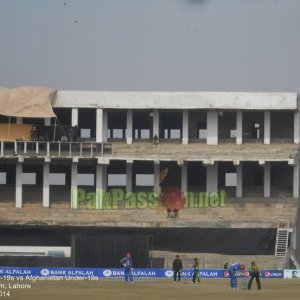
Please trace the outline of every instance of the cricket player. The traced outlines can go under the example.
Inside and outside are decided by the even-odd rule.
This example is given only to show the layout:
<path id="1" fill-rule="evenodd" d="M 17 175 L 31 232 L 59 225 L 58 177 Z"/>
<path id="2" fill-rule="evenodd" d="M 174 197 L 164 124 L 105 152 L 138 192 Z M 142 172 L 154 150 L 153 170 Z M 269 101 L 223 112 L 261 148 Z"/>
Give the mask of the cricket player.
<path id="1" fill-rule="evenodd" d="M 121 259 L 121 263 L 124 267 L 124 277 L 125 283 L 129 282 L 133 283 L 133 279 L 132 270 L 133 270 L 132 263 L 132 257 L 131 253 L 127 253 L 125 257 Z"/>
<path id="2" fill-rule="evenodd" d="M 199 263 L 197 258 L 194 258 L 193 271 L 193 278 L 192 280 L 193 284 L 197 283 L 195 282 L 200 283 L 199 272 Z"/>
<path id="3" fill-rule="evenodd" d="M 237 279 L 236 272 L 238 272 L 240 270 L 244 270 L 245 268 L 246 267 L 242 264 L 238 263 L 235 263 L 231 265 L 228 271 L 229 272 L 230 280 L 230 288 L 232 289 L 236 289 L 237 287 Z"/>
<path id="4" fill-rule="evenodd" d="M 182 261 L 179 257 L 179 255 L 176 255 L 176 257 L 174 261 L 173 260 L 173 264 L 172 268 L 174 272 L 174 281 L 176 282 L 177 276 L 178 274 L 178 282 L 180 282 L 181 276 L 181 270 L 183 269 L 183 265 Z"/>
<path id="5" fill-rule="evenodd" d="M 256 280 L 258 290 L 261 290 L 260 273 L 259 269 L 255 262 L 253 261 L 252 260 L 251 265 L 249 271 L 249 275 L 250 277 L 248 283 L 248 290 L 252 289 L 251 288 L 253 279 L 255 278 Z"/>

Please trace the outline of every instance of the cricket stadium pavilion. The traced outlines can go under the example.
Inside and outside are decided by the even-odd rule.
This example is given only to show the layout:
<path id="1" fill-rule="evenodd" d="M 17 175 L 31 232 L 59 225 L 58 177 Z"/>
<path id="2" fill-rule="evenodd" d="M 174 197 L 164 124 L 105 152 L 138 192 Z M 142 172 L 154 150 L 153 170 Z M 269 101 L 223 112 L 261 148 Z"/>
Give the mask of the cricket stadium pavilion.
<path id="1" fill-rule="evenodd" d="M 231 255 L 270 255 L 283 256 L 294 251 L 299 241 L 296 230 L 299 189 L 299 157 L 300 123 L 299 96 L 295 93 L 186 92 L 120 92 L 98 91 L 59 91 L 43 88 L 24 87 L 16 89 L 0 88 L 0 194 L 1 252 L 11 264 L 17 264 L 15 259 L 8 259 L 9 253 L 21 246 L 63 246 L 72 249 L 68 262 L 61 260 L 61 265 L 82 266 L 94 266 L 95 262 L 87 261 L 86 254 L 92 257 L 94 250 L 88 247 L 91 238 L 102 245 L 96 254 L 105 258 L 102 249 L 112 253 L 112 237 L 118 237 L 118 252 L 135 249 L 144 260 L 138 263 L 142 266 L 149 265 L 149 250 L 163 257 L 163 253 L 217 253 Z M 141 243 L 146 250 L 138 250 Z"/>

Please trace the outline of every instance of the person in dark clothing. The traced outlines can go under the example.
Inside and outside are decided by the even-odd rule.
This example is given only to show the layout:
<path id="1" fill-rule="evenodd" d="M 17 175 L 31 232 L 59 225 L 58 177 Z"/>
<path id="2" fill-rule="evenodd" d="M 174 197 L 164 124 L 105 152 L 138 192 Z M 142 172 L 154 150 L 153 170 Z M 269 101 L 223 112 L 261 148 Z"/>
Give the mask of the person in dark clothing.
<path id="1" fill-rule="evenodd" d="M 251 288 L 253 279 L 255 278 L 256 280 L 258 290 L 261 290 L 260 273 L 259 269 L 255 262 L 251 262 L 251 266 L 249 270 L 249 274 L 248 289 L 249 291 Z"/>
<path id="2" fill-rule="evenodd" d="M 228 265 L 229 265 L 227 261 L 224 265 L 224 269 L 228 269 Z"/>
<path id="3" fill-rule="evenodd" d="M 180 282 L 181 276 L 181 270 L 183 269 L 183 265 L 182 261 L 179 257 L 179 255 L 176 255 L 176 259 L 173 261 L 173 265 L 172 268 L 174 272 L 174 280 L 176 283 L 177 277 L 178 275 L 178 282 Z"/>

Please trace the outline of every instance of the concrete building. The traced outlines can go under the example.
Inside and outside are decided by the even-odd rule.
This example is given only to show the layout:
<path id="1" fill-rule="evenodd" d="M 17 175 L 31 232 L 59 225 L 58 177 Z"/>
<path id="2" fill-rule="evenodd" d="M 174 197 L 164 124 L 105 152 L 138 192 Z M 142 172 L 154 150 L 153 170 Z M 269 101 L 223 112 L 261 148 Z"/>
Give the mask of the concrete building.
<path id="1" fill-rule="evenodd" d="M 299 96 L 295 93 L 147 92 L 106 92 L 58 91 L 52 99 L 52 107 L 58 119 L 33 119 L 11 118 L 10 122 L 21 125 L 36 124 L 41 130 L 37 141 L 0 141 L 0 208 L 8 213 L 0 217 L 0 225 L 11 226 L 39 225 L 56 226 L 126 227 L 147 228 L 161 227 L 172 228 L 256 228 L 275 229 L 280 221 L 292 228 L 295 221 L 299 192 L 299 158 L 300 124 Z M 187 205 L 179 211 L 179 218 L 168 218 L 166 209 L 161 211 L 147 207 L 143 209 L 126 209 L 126 193 L 139 192 L 152 192 L 160 173 L 167 168 L 169 173 L 159 185 L 163 193 L 171 187 L 176 187 L 184 193 L 194 192 L 196 196 L 185 198 Z M 116 202 L 117 207 L 107 209 L 107 200 L 98 190 L 112 191 L 115 187 L 124 192 Z M 203 207 L 201 196 L 208 197 L 213 193 L 213 197 L 220 197 L 221 190 L 225 196 L 224 205 Z M 0 116 L 0 123 L 8 123 L 8 117 Z M 153 137 L 158 138 L 159 143 L 153 143 Z M 75 192 L 79 188 L 84 195 Z"/>

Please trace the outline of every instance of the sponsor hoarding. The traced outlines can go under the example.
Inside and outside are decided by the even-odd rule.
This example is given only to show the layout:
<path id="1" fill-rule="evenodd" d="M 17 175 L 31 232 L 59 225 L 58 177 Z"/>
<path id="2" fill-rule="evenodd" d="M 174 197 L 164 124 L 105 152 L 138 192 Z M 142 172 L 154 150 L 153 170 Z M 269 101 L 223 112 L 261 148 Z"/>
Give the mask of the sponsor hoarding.
<path id="1" fill-rule="evenodd" d="M 37 268 L 15 267 L 0 267 L 0 277 L 7 276 L 31 276 L 45 278 L 53 277 L 58 279 L 66 277 L 87 278 L 93 277 L 102 278 L 115 278 L 124 276 L 124 269 L 120 268 Z M 152 268 L 154 269 L 146 268 L 137 268 L 133 270 L 133 276 L 137 278 L 173 278 L 173 271 L 170 269 Z M 199 278 L 229 278 L 228 270 L 218 269 L 201 269 L 199 272 Z M 269 278 L 271 279 L 284 277 L 284 272 L 283 270 L 261 270 L 260 274 L 262 278 Z M 183 269 L 181 274 L 182 278 L 192 278 L 193 274 L 193 269 Z M 292 276 L 294 270 L 285 270 L 285 271 L 291 271 L 286 273 L 285 276 Z M 300 277 L 300 269 L 296 275 Z M 290 277 L 285 277 L 286 278 L 292 278 Z"/>
<path id="2" fill-rule="evenodd" d="M 292 269 L 288 270 L 284 270 L 284 278 L 291 279 L 300 279 L 300 269 Z"/>

